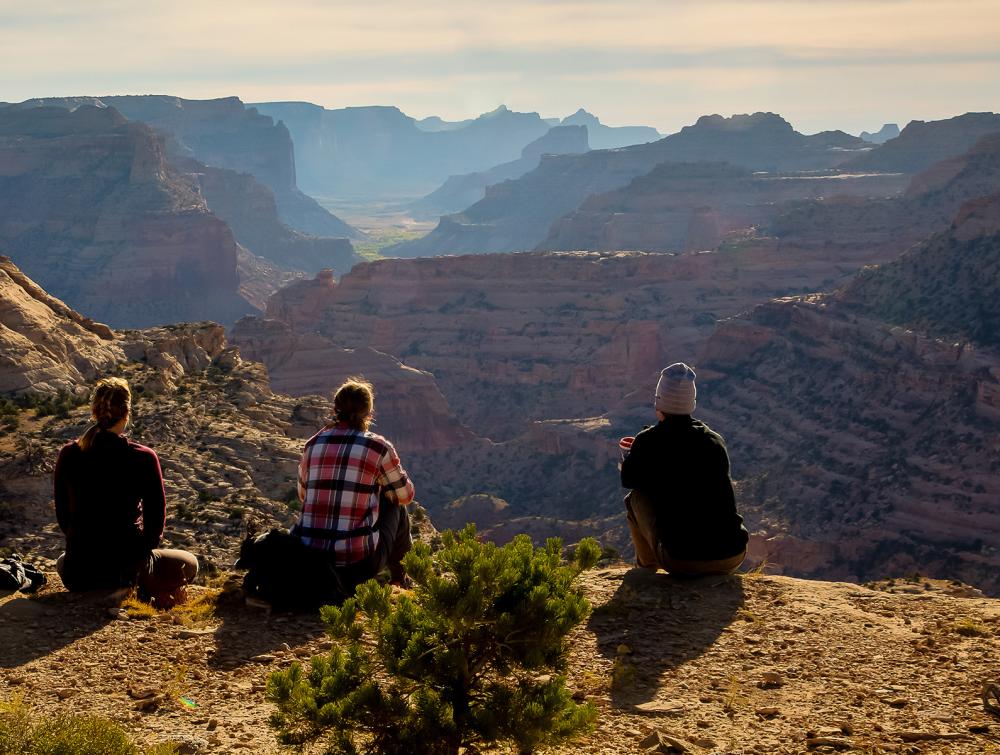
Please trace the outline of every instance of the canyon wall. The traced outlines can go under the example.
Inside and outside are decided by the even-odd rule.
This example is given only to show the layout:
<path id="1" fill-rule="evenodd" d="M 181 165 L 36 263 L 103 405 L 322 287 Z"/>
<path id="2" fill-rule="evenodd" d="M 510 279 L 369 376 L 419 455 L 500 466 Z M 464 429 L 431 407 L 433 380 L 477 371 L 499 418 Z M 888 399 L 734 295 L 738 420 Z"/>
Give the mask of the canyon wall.
<path id="1" fill-rule="evenodd" d="M 237 247 L 229 228 L 209 211 L 202 197 L 167 165 L 162 142 L 147 125 L 128 122 L 113 109 L 83 106 L 72 111 L 62 108 L 3 109 L 0 113 L 0 243 L 23 271 L 74 308 L 115 326 L 144 326 L 162 322 L 208 319 L 230 322 L 254 309 L 240 296 L 236 263 Z"/>
<path id="2" fill-rule="evenodd" d="M 20 103 L 17 107 L 55 106 L 73 108 L 83 104 L 113 107 L 130 120 L 146 123 L 164 136 L 169 159 L 193 158 L 210 166 L 252 175 L 272 191 L 282 222 L 299 231 L 313 236 L 358 237 L 358 232 L 301 192 L 297 187 L 292 140 L 286 127 L 244 105 L 236 96 L 207 100 L 192 100 L 166 95 L 130 95 L 93 98 L 43 98 Z"/>
<path id="3" fill-rule="evenodd" d="M 762 534 L 760 547 L 791 572 L 854 579 L 910 572 L 967 580 L 996 594 L 1000 591 L 1000 514 L 995 507 L 1000 495 L 1000 362 L 996 284 L 1000 262 L 1000 196 L 973 202 L 961 209 L 953 227 L 888 265 L 865 272 L 837 294 L 773 302 L 722 325 L 701 354 L 701 379 L 712 398 L 702 414 L 727 432 L 745 507 Z"/>
<path id="4" fill-rule="evenodd" d="M 749 233 L 781 214 L 790 202 L 850 196 L 861 198 L 889 197 L 901 193 L 909 181 L 903 174 L 820 174 L 764 175 L 723 163 L 663 163 L 621 189 L 588 197 L 579 207 L 556 220 L 552 225 L 548 235 L 537 247 L 541 250 L 591 250 L 692 251 L 717 249 L 731 233 Z"/>
<path id="5" fill-rule="evenodd" d="M 416 218 L 434 217 L 455 212 L 473 204 L 483 198 L 488 186 L 517 178 L 536 168 L 544 154 L 579 154 L 589 151 L 587 126 L 566 125 L 554 127 L 537 139 L 524 147 L 520 159 L 499 165 L 484 171 L 449 177 L 442 186 L 409 206 L 410 210 Z"/>
<path id="6" fill-rule="evenodd" d="M 322 269 L 333 268 L 342 274 L 362 259 L 355 254 L 350 239 L 311 236 L 292 229 L 281 221 L 273 193 L 250 174 L 206 166 L 192 159 L 174 158 L 172 166 L 192 175 L 210 210 L 229 225 L 237 241 L 253 253 L 282 268 L 316 273 Z"/>

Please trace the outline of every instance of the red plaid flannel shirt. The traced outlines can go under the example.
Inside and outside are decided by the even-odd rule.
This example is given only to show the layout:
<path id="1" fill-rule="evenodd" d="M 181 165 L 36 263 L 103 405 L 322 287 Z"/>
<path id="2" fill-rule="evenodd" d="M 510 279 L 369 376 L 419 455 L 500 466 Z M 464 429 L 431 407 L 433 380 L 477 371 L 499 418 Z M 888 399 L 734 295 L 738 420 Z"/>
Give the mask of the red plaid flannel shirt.
<path id="1" fill-rule="evenodd" d="M 335 565 L 353 564 L 369 556 L 378 545 L 379 533 L 373 528 L 379 517 L 380 494 L 393 502 L 404 505 L 414 501 L 414 489 L 392 444 L 382 436 L 353 429 L 341 422 L 322 430 L 307 441 L 299 467 L 298 490 L 303 509 L 295 530 L 307 546 L 332 551 Z"/>

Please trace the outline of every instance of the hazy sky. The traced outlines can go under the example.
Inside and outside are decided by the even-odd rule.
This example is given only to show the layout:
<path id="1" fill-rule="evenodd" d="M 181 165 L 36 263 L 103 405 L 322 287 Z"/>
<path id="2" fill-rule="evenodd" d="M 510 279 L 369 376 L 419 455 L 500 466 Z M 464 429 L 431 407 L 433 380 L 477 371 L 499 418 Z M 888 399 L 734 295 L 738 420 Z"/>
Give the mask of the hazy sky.
<path id="1" fill-rule="evenodd" d="M 415 117 L 437 114 L 450 119 L 466 118 L 504 103 L 513 109 L 563 117 L 582 105 L 613 125 L 647 124 L 669 133 L 704 113 L 779 112 L 804 132 L 833 128 L 874 130 L 884 122 L 947 117 L 971 110 L 1000 110 L 1000 0 L 622 0 L 603 2 L 584 0 L 327 0 L 169 0 L 74 0 L 70 2 L 0 0 L 0 100 L 19 101 L 33 96 L 168 93 L 193 98 L 237 95 L 246 101 L 305 100 L 331 107 L 392 103 Z"/>

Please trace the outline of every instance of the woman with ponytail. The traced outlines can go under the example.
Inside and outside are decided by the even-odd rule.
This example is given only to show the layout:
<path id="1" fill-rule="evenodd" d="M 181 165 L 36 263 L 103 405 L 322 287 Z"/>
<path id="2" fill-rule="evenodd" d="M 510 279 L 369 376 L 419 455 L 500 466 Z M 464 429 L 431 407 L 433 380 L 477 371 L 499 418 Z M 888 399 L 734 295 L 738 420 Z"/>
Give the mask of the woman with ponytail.
<path id="1" fill-rule="evenodd" d="M 369 430 L 373 412 L 374 393 L 372 384 L 360 378 L 349 378 L 337 391 L 334 398 L 334 417 L 323 429 L 307 441 L 299 467 L 298 493 L 303 506 L 299 521 L 293 530 L 307 546 L 324 552 L 346 586 L 353 586 L 388 568 L 392 582 L 403 585 L 407 582 L 401 561 L 411 546 L 410 521 L 405 506 L 414 500 L 414 489 L 392 444 L 385 438 Z"/>
<path id="2" fill-rule="evenodd" d="M 161 470 L 156 452 L 124 437 L 131 410 L 131 393 L 127 383 L 119 378 L 104 378 L 95 386 L 91 404 L 93 422 L 79 439 L 66 445 L 60 451 L 54 473 L 54 494 L 58 523 L 66 538 L 66 549 L 56 566 L 66 588 L 72 591 L 138 586 L 141 595 L 163 609 L 184 600 L 184 585 L 192 581 L 198 572 L 197 558 L 184 550 L 158 549 L 165 521 L 165 500 Z"/>

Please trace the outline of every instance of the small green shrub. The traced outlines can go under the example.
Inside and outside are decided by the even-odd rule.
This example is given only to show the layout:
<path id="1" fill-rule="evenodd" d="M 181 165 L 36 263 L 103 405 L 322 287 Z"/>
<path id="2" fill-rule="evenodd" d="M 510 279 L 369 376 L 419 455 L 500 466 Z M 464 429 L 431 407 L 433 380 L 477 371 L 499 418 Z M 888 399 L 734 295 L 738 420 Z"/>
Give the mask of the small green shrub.
<path id="1" fill-rule="evenodd" d="M 390 586 L 368 581 L 342 607 L 326 606 L 320 612 L 335 643 L 328 655 L 313 657 L 307 669 L 298 664 L 269 676 L 266 695 L 278 708 L 271 721 L 283 744 L 301 745 L 326 737 L 327 752 L 452 755 L 464 748 L 512 742 L 520 752 L 530 752 L 538 745 L 563 740 L 590 728 L 597 714 L 592 705 L 573 702 L 562 675 L 547 673 L 565 668 L 568 633 L 589 613 L 589 604 L 572 583 L 578 572 L 597 563 L 601 547 L 589 537 L 578 544 L 571 562 L 563 562 L 561 541 L 551 538 L 543 548 L 534 548 L 529 537 L 521 535 L 503 547 L 478 541 L 473 527 L 441 534 L 441 549 L 433 554 L 426 544 L 416 543 L 403 564 L 416 585 L 413 593 L 394 597 Z"/>

